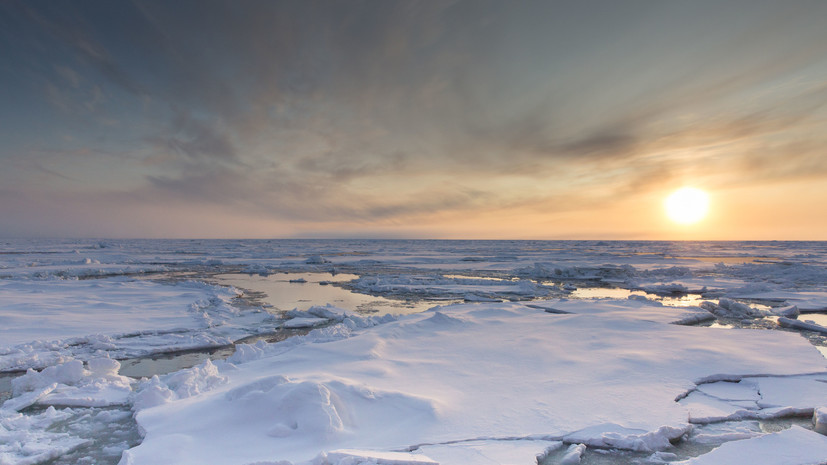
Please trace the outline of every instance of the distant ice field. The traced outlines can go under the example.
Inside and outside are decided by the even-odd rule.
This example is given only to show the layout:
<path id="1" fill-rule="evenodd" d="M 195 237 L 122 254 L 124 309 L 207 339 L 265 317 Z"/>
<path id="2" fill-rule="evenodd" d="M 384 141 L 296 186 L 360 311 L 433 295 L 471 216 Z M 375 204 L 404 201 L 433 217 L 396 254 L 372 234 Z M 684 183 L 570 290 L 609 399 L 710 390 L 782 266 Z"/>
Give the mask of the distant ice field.
<path id="1" fill-rule="evenodd" d="M 753 464 L 827 464 L 827 358 L 827 242 L 452 241 L 349 240 L 0 240 L 0 374 L 0 463 L 223 464 L 526 464 L 623 463 L 712 463 L 738 456 Z M 119 361 L 143 379 L 126 377 Z"/>

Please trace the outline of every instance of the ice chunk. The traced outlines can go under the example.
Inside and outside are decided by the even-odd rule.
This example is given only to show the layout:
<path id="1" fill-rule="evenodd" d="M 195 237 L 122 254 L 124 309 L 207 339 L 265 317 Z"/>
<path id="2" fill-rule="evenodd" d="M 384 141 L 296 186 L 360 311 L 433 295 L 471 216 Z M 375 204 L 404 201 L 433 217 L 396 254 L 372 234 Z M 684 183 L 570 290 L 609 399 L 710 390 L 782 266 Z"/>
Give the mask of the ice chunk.
<path id="1" fill-rule="evenodd" d="M 771 313 L 774 315 L 780 316 L 788 318 L 795 319 L 799 316 L 800 312 L 798 307 L 795 305 L 788 306 L 782 307 L 772 309 Z"/>
<path id="2" fill-rule="evenodd" d="M 161 382 L 159 377 L 155 375 L 147 381 L 143 382 L 132 398 L 132 406 L 136 411 L 152 407 L 166 403 L 176 399 L 176 394 L 167 386 Z"/>
<path id="3" fill-rule="evenodd" d="M 648 452 L 666 449 L 671 446 L 671 441 L 682 436 L 692 429 L 688 423 L 674 426 L 663 426 L 654 431 L 648 431 L 628 428 L 612 423 L 607 423 L 586 428 L 563 437 L 563 441 L 572 443 L 576 442 L 599 448 L 614 448 L 628 450 Z"/>
<path id="4" fill-rule="evenodd" d="M 719 317 L 724 318 L 739 319 L 763 317 L 765 313 L 758 309 L 753 308 L 745 304 L 726 298 L 721 298 L 718 304 L 708 301 L 701 302 L 701 307 L 705 309 Z"/>
<path id="5" fill-rule="evenodd" d="M 576 465 L 580 464 L 583 453 L 585 453 L 587 447 L 583 444 L 572 444 L 557 464 L 562 465 Z"/>
<path id="6" fill-rule="evenodd" d="M 806 322 L 788 318 L 784 317 L 778 317 L 778 325 L 783 327 L 801 330 L 818 332 L 822 333 L 827 334 L 827 327 L 823 326 L 810 322 Z"/>
<path id="7" fill-rule="evenodd" d="M 726 443 L 706 454 L 681 462 L 673 462 L 677 465 L 712 465 L 746 463 L 753 465 L 811 465 L 823 463 L 827 454 L 827 437 L 797 426 L 792 427 L 777 433 L 769 434 L 739 441 L 734 441 Z"/>
<path id="8" fill-rule="evenodd" d="M 689 436 L 690 443 L 718 445 L 730 441 L 746 439 L 764 434 L 758 421 L 732 421 L 728 422 L 713 423 L 705 425 L 697 426 L 693 429 Z"/>
<path id="9" fill-rule="evenodd" d="M 49 394 L 57 388 L 58 383 L 53 383 L 48 385 L 33 389 L 29 391 L 19 394 L 3 403 L 1 410 L 14 411 L 19 411 L 34 404 L 45 396 Z"/>
<path id="10" fill-rule="evenodd" d="M 383 452 L 363 450 L 345 449 L 341 449 L 322 454 L 313 461 L 313 465 L 357 465 L 361 464 L 382 465 L 439 465 L 439 463 L 424 455 L 401 452 Z"/>
<path id="11" fill-rule="evenodd" d="M 820 407 L 816 409 L 815 408 L 813 417 L 814 431 L 823 435 L 827 435 L 827 407 Z"/>
<path id="12" fill-rule="evenodd" d="M 642 286 L 642 290 L 648 293 L 653 294 L 661 295 L 676 294 L 683 294 L 691 292 L 688 287 L 682 284 L 678 283 L 664 283 L 666 284 L 661 284 Z"/>
<path id="13" fill-rule="evenodd" d="M 226 383 L 228 378 L 221 374 L 217 366 L 208 359 L 200 365 L 161 376 L 154 376 L 150 379 L 142 382 L 137 388 L 133 398 L 133 408 L 137 411 L 176 400 L 191 397 L 211 390 Z"/>
<path id="14" fill-rule="evenodd" d="M 716 319 L 715 314 L 703 312 L 705 313 L 695 313 L 691 314 L 672 322 L 672 324 L 681 325 L 696 325 L 703 322 L 714 320 Z"/>
<path id="15" fill-rule="evenodd" d="M 59 411 L 50 406 L 44 411 L 36 414 L 24 415 L 17 413 L 12 414 L 8 410 L 0 409 L 0 464 L 21 465 L 44 463 L 67 454 L 88 442 L 88 440 L 75 437 L 66 433 L 59 433 L 48 431 L 52 426 L 59 422 L 64 422 L 73 415 L 68 409 Z"/>
<path id="16" fill-rule="evenodd" d="M 302 311 L 296 309 L 286 312 L 287 317 L 300 318 L 321 318 L 327 320 L 339 322 L 343 321 L 347 317 L 351 317 L 358 316 L 353 312 L 328 304 L 323 306 L 317 305 L 312 306 L 306 310 Z"/>
<path id="17" fill-rule="evenodd" d="M 668 463 L 677 460 L 678 456 L 673 453 L 661 451 L 654 452 L 654 453 L 645 459 L 647 463 Z"/>
<path id="18" fill-rule="evenodd" d="M 123 405 L 127 403 L 131 392 L 130 380 L 126 377 L 118 375 L 119 362 L 107 358 L 90 360 L 90 371 L 84 368 L 83 362 L 75 360 L 46 368 L 39 372 L 30 369 L 26 374 L 12 380 L 14 398 L 9 401 L 21 405 L 29 401 L 22 400 L 36 397 L 36 403 L 49 405 L 97 407 L 116 405 Z M 42 393 L 36 395 L 31 393 Z"/>
<path id="19" fill-rule="evenodd" d="M 298 318 L 293 318 L 285 322 L 283 325 L 284 328 L 306 328 L 316 326 L 327 323 L 329 320 L 324 318 L 304 317 L 296 317 Z"/>
<path id="20" fill-rule="evenodd" d="M 707 423 L 716 421 L 746 419 L 765 419 L 781 417 L 787 415 L 810 415 L 814 408 L 818 406 L 827 395 L 827 375 L 803 375 L 799 376 L 769 377 L 753 377 L 738 383 L 720 382 L 702 385 L 678 402 L 689 410 L 690 420 L 694 423 Z"/>
<path id="21" fill-rule="evenodd" d="M 472 464 L 483 463 L 487 465 L 520 465 L 536 463 L 540 463 L 552 452 L 561 448 L 564 444 L 559 441 L 524 439 L 510 440 L 483 440 L 465 441 L 447 444 L 421 446 L 415 453 L 421 453 L 437 461 L 441 464 Z"/>
<path id="22" fill-rule="evenodd" d="M 499 302 L 502 300 L 495 298 L 489 297 L 482 295 L 468 293 L 464 295 L 463 299 L 467 302 Z"/>

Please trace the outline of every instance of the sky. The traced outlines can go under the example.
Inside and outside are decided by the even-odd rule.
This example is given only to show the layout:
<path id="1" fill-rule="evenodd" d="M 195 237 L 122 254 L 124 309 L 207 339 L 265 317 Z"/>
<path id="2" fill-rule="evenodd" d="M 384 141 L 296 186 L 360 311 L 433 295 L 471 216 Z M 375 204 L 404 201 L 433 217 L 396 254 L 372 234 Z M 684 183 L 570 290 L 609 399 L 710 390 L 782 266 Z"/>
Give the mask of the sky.
<path id="1" fill-rule="evenodd" d="M 827 240 L 827 2 L 823 1 L 458 1 L 81 1 L 1 0 L 0 5 L 0 237 L 397 238 Z M 683 185 L 705 190 L 711 199 L 708 217 L 686 226 L 668 220 L 663 199 Z"/>

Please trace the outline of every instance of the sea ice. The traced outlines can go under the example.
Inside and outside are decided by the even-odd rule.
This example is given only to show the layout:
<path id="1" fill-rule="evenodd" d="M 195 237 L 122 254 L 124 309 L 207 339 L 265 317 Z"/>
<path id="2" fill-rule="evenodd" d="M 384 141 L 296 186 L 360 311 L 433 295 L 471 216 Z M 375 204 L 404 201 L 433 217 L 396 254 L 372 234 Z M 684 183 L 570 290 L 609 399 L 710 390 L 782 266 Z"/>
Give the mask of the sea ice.
<path id="1" fill-rule="evenodd" d="M 766 419 L 794 415 L 812 415 L 813 409 L 819 406 L 827 396 L 827 374 L 814 375 L 780 376 L 769 377 L 759 376 L 743 379 L 737 383 L 723 381 L 702 384 L 695 390 L 679 401 L 689 409 L 690 421 L 694 423 L 707 423 L 728 420 L 755 419 Z"/>
<path id="2" fill-rule="evenodd" d="M 746 463 L 753 465 L 818 465 L 823 464 L 827 455 L 827 437 L 797 426 L 792 427 L 777 433 L 763 435 L 743 440 L 728 442 L 708 453 L 695 458 L 679 462 L 674 462 L 675 465 L 712 465 Z"/>
<path id="3" fill-rule="evenodd" d="M 555 441 L 536 439 L 519 439 L 517 440 L 483 440 L 465 441 L 447 444 L 425 445 L 418 448 L 415 452 L 423 454 L 442 464 L 474 464 L 497 465 L 522 465 L 539 463 L 550 453 L 561 448 L 564 444 L 559 441 Z"/>
<path id="4" fill-rule="evenodd" d="M 825 359 L 797 334 L 754 330 L 732 331 L 712 345 L 706 342 L 721 330 L 671 325 L 637 318 L 633 307 L 626 315 L 618 309 L 588 314 L 555 315 L 516 303 L 455 305 L 401 318 L 365 329 L 353 328 L 333 339 L 308 338 L 288 343 L 285 351 L 279 344 L 261 345 L 256 356 L 236 359 L 219 371 L 228 381 L 184 400 L 175 400 L 137 411 L 136 419 L 146 434 L 143 443 L 127 452 L 124 463 L 136 465 L 173 459 L 178 463 L 241 463 L 275 459 L 304 463 L 323 453 L 343 448 L 391 451 L 486 438 L 563 439 L 600 446 L 646 451 L 669 448 L 669 441 L 689 432 L 687 408 L 674 400 L 704 381 L 768 374 L 786 376 L 825 371 Z"/>
<path id="5" fill-rule="evenodd" d="M 783 317 L 779 317 L 777 321 L 779 326 L 801 330 L 817 332 L 823 334 L 827 334 L 827 327 L 810 322 L 805 321 L 801 321 L 794 319 Z"/>
<path id="6" fill-rule="evenodd" d="M 91 422 L 106 424 L 108 416 L 129 415 L 128 407 L 41 407 L 34 404 L 108 405 L 129 403 L 146 434 L 142 444 L 125 452 L 121 463 L 269 463 L 404 463 L 427 460 L 447 464 L 528 462 L 567 441 L 598 446 L 655 451 L 650 460 L 669 461 L 668 441 L 688 432 L 696 442 L 734 441 L 691 463 L 724 463 L 729 449 L 749 463 L 787 463 L 785 458 L 761 451 L 766 442 L 779 454 L 798 449 L 823 461 L 822 436 L 794 429 L 761 437 L 749 420 L 813 414 L 817 429 L 826 394 L 825 359 L 795 332 L 683 327 L 668 323 L 693 324 L 714 316 L 704 309 L 667 307 L 642 299 L 575 300 L 573 289 L 598 285 L 618 287 L 621 293 L 644 288 L 662 294 L 688 291 L 702 296 L 732 318 L 793 317 L 779 306 L 796 306 L 803 312 L 827 309 L 825 243 L 529 241 L 374 241 L 39 240 L 3 242 L 0 269 L 0 370 L 51 367 L 17 381 L 15 395 L 0 408 L 0 463 L 37 463 L 59 455 L 69 462 L 90 447 Z M 106 359 L 228 344 L 243 337 L 277 328 L 285 321 L 262 310 L 235 305 L 236 290 L 205 283 L 207 276 L 244 271 L 255 273 L 353 273 L 360 278 L 346 285 L 360 292 L 413 299 L 469 300 L 475 304 L 442 307 L 406 318 L 368 316 L 315 301 L 289 315 L 297 323 L 312 317 L 331 324 L 279 343 L 240 344 L 228 362 L 211 363 L 141 381 L 132 395 Z M 101 451 L 111 458 L 138 441 L 118 436 Z M 54 428 L 81 417 L 84 434 Z M 151 272 L 165 272 L 164 281 L 143 280 Z M 176 282 L 181 273 L 202 282 Z M 533 301 L 529 304 L 487 302 L 492 300 Z M 708 424 L 731 419 L 748 421 Z"/>
<path id="7" fill-rule="evenodd" d="M 97 407 L 127 404 L 132 391 L 130 379 L 117 373 L 121 363 L 104 357 L 103 359 L 90 359 L 87 370 L 81 361 L 75 360 L 46 368 L 39 372 L 30 369 L 26 374 L 12 380 L 14 397 L 3 404 L 3 408 L 12 408 L 18 411 L 25 406 L 18 405 L 19 399 L 31 397 L 34 403 L 46 405 L 92 407 Z"/>
<path id="8" fill-rule="evenodd" d="M 813 421 L 814 431 L 823 435 L 827 435 L 827 407 L 820 407 L 814 410 Z"/>
<path id="9" fill-rule="evenodd" d="M 0 371 L 40 368 L 76 358 L 92 359 L 104 353 L 116 358 L 134 357 L 162 351 L 180 350 L 227 345 L 244 336 L 275 326 L 277 318 L 258 309 L 238 310 L 231 301 L 241 293 L 236 289 L 192 281 L 167 284 L 118 277 L 114 278 L 83 280 L 70 279 L 18 280 L 0 280 Z"/>

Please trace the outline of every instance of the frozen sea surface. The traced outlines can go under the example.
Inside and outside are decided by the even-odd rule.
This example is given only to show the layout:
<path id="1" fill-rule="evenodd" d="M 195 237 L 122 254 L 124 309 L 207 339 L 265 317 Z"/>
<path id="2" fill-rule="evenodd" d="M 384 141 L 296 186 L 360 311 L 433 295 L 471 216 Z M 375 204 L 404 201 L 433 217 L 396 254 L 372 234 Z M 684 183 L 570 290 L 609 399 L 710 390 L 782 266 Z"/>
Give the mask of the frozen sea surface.
<path id="1" fill-rule="evenodd" d="M 778 327 L 778 322 L 795 317 L 823 327 L 827 304 L 827 242 L 697 242 L 292 240 L 274 241 L 138 240 L 42 240 L 0 242 L 0 372 L 0 463 L 161 463 L 374 464 L 649 463 L 724 463 L 735 455 L 750 463 L 827 464 L 825 448 L 827 425 L 808 420 L 827 405 L 827 361 L 814 346 L 825 345 L 825 333 Z M 763 426 L 791 418 L 796 420 L 770 432 Z"/>

